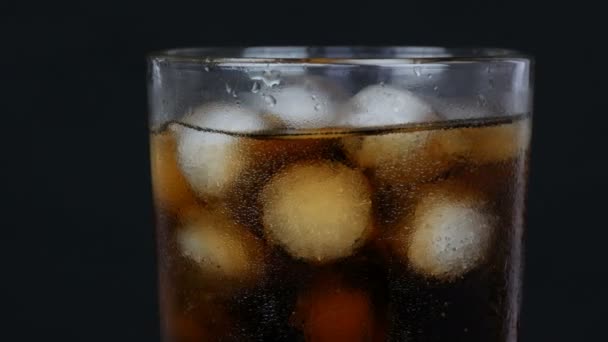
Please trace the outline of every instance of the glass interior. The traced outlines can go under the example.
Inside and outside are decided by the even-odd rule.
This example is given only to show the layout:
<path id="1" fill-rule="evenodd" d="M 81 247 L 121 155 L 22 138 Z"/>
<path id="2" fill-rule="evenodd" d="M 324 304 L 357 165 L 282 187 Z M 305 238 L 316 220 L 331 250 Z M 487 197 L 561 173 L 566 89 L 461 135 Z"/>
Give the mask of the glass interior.
<path id="1" fill-rule="evenodd" d="M 297 111 L 302 120 L 282 126 L 291 130 L 327 129 L 332 128 L 367 129 L 424 122 L 429 120 L 419 118 L 413 121 L 411 115 L 406 113 L 398 120 L 386 120 L 398 106 L 406 106 L 411 97 L 428 104 L 440 120 L 456 120 L 525 115 L 531 113 L 532 80 L 530 71 L 532 59 L 514 50 L 490 48 L 395 47 L 351 47 L 331 46 L 327 47 L 256 47 L 234 48 L 189 48 L 168 50 L 149 54 L 150 123 L 153 130 L 169 122 L 178 121 L 202 106 L 216 103 L 227 104 L 251 109 L 259 115 L 275 115 L 281 120 L 282 111 Z M 342 117 L 353 111 L 353 105 L 366 107 L 367 114 L 377 117 L 344 127 Z M 364 104 L 356 99 L 365 97 Z M 227 125 L 216 129 L 230 129 Z"/>

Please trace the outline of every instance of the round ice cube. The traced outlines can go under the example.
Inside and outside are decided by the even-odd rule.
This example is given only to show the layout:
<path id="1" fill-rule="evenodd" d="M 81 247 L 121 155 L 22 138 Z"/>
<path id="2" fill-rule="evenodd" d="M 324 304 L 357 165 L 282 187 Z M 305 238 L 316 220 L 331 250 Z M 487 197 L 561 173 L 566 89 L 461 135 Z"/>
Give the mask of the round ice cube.
<path id="1" fill-rule="evenodd" d="M 177 136 L 177 152 L 178 160 L 181 170 L 191 186 L 199 196 L 222 196 L 225 192 L 251 163 L 250 146 L 246 141 L 250 141 L 229 134 L 232 133 L 248 133 L 268 129 L 273 126 L 256 111 L 240 106 L 227 104 L 215 103 L 199 107 L 179 121 L 196 128 L 222 131 L 221 132 L 203 131 L 192 128 L 177 125 L 173 126 Z"/>
<path id="2" fill-rule="evenodd" d="M 237 281 L 241 282 L 254 279 L 262 274 L 264 267 L 263 262 L 264 256 L 261 242 L 244 228 L 233 221 L 220 210 L 200 208 L 196 214 L 191 213 L 183 219 L 182 225 L 177 232 L 177 244 L 182 255 L 198 264 L 204 278 L 210 281 L 226 284 Z"/>
<path id="3" fill-rule="evenodd" d="M 349 136 L 342 139 L 342 144 L 348 157 L 361 167 L 372 169 L 375 177 L 381 181 L 407 183 L 430 180 L 446 171 L 466 150 L 467 141 L 462 138 L 459 132 L 452 130 L 406 130 L 394 131 L 369 135 Z M 388 86 L 377 85 L 368 87 L 359 92 L 350 102 L 349 109 L 341 118 L 340 125 L 361 128 L 367 128 L 377 126 L 389 126 L 436 121 L 437 117 L 430 106 L 410 92 Z"/>
<path id="4" fill-rule="evenodd" d="M 356 248 L 364 243 L 370 233 L 372 224 L 371 209 L 371 190 L 365 176 L 360 172 L 338 163 L 328 162 L 297 163 L 286 168 L 274 176 L 261 192 L 260 199 L 263 210 L 263 224 L 270 241 L 281 246 L 294 257 L 322 263 L 350 255 Z"/>
<path id="5" fill-rule="evenodd" d="M 341 89 L 327 80 L 316 76 L 302 77 L 295 79 L 285 85 L 260 90 L 257 97 L 257 102 L 259 107 L 263 112 L 272 114 L 281 120 L 284 125 L 290 128 L 306 129 L 313 128 L 322 128 L 330 125 L 334 122 L 339 103 L 344 96 Z"/>
<path id="6" fill-rule="evenodd" d="M 434 121 L 438 119 L 430 105 L 429 105 L 409 91 L 392 87 L 387 85 L 373 85 L 365 88 L 356 94 L 349 102 L 346 106 L 346 111 L 338 118 L 337 123 L 342 126 L 361 128 L 396 125 Z"/>
<path id="7" fill-rule="evenodd" d="M 395 240 L 397 250 L 406 258 L 412 268 L 421 274 L 440 279 L 453 279 L 463 275 L 481 264 L 487 256 L 491 243 L 497 221 L 496 217 L 492 215 L 481 197 L 463 189 L 451 188 L 435 188 L 423 195 L 415 208 L 413 214 L 400 224 L 398 236 Z"/>

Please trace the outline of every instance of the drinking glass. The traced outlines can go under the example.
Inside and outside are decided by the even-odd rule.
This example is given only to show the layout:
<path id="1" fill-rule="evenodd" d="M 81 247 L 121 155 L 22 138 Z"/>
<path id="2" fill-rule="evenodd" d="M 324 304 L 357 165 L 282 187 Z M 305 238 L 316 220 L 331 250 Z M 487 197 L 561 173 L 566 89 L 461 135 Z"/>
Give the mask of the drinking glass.
<path id="1" fill-rule="evenodd" d="M 254 47 L 250 48 L 198 48 L 161 51 L 150 55 L 148 72 L 151 167 L 156 221 L 162 336 L 165 341 L 516 341 L 521 293 L 525 198 L 531 124 L 532 84 L 532 58 L 506 49 L 458 49 L 434 47 Z"/>

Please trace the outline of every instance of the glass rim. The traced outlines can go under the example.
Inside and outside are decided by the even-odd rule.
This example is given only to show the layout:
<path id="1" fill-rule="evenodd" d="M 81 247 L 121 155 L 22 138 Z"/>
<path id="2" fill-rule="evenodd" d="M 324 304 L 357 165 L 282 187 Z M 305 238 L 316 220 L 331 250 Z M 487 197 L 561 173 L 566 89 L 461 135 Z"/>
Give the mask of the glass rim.
<path id="1" fill-rule="evenodd" d="M 155 62 L 194 63 L 219 65 L 224 64 L 237 64 L 248 65 L 276 63 L 281 64 L 341 65 L 367 65 L 388 66 L 433 63 L 480 63 L 496 61 L 524 61 L 533 62 L 533 56 L 514 49 L 489 47 L 453 47 L 431 46 L 247 46 L 241 47 L 233 46 L 217 47 L 196 47 L 176 48 L 153 51 L 146 55 L 149 60 Z"/>

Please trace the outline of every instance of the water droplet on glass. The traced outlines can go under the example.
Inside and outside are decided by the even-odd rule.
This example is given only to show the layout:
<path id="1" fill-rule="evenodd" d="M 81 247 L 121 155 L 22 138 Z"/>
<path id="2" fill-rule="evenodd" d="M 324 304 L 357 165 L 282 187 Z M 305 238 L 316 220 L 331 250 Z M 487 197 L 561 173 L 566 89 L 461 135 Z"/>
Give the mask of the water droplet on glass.
<path id="1" fill-rule="evenodd" d="M 429 74 L 431 73 L 427 74 L 427 78 L 430 79 L 434 78 L 433 77 L 433 74 Z"/>
<path id="2" fill-rule="evenodd" d="M 260 86 L 259 82 L 255 81 L 254 80 L 251 90 L 252 93 L 256 93 L 260 90 Z"/>
<path id="3" fill-rule="evenodd" d="M 422 72 L 421 68 L 419 67 L 414 67 L 413 72 L 414 70 L 414 72 L 417 77 L 421 76 Z"/>
<path id="4" fill-rule="evenodd" d="M 380 81 L 380 86 L 383 87 L 385 86 L 385 82 L 383 80 L 381 83 Z"/>
<path id="5" fill-rule="evenodd" d="M 228 83 L 225 84 L 225 89 L 228 94 L 231 94 L 232 93 L 232 89 Z"/>
<path id="6" fill-rule="evenodd" d="M 205 65 L 203 68 L 205 72 L 209 72 L 210 70 L 210 68 L 209 67 Z"/>
<path id="7" fill-rule="evenodd" d="M 256 80 L 262 81 L 266 86 L 270 87 L 274 87 L 278 86 L 281 82 L 280 75 L 281 77 L 281 75 L 280 71 L 276 70 L 266 70 L 261 74 L 263 75 L 256 75 L 251 77 L 251 79 Z"/>
<path id="8" fill-rule="evenodd" d="M 494 79 L 490 79 L 488 80 L 489 86 L 492 90 L 495 86 L 495 82 Z"/>
<path id="9" fill-rule="evenodd" d="M 276 105 L 276 99 L 271 95 L 265 94 L 264 93 L 263 98 L 265 102 L 269 107 L 274 107 L 272 106 Z"/>
<path id="10" fill-rule="evenodd" d="M 433 89 L 434 91 L 438 91 L 439 87 L 438 86 L 434 86 Z"/>
<path id="11" fill-rule="evenodd" d="M 485 107 L 487 105 L 487 101 L 484 95 L 482 94 L 478 94 L 477 97 L 477 102 L 478 106 L 483 107 Z"/>
<path id="12" fill-rule="evenodd" d="M 486 66 L 485 70 L 487 73 L 491 73 L 492 69 L 491 71 L 491 66 L 487 65 L 489 66 Z"/>
<path id="13" fill-rule="evenodd" d="M 319 103 L 315 104 L 314 109 L 315 111 L 319 111 L 321 108 L 321 104 L 317 104 Z"/>
<path id="14" fill-rule="evenodd" d="M 316 101 L 317 100 L 317 96 L 313 94 L 314 95 L 311 95 L 312 100 Z"/>

